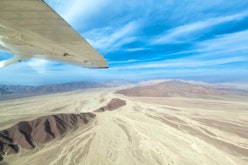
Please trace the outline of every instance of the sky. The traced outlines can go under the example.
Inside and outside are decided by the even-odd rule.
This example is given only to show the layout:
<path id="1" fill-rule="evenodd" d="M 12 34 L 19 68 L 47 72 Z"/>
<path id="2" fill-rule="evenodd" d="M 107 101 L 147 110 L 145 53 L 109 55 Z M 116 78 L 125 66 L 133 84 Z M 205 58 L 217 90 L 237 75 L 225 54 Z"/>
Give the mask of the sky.
<path id="1" fill-rule="evenodd" d="M 128 0 L 72 0 L 68 1 L 60 0 L 44 0 L 59 14 L 96 49 L 101 54 L 106 58 L 109 64 L 109 69 L 88 69 L 61 63 L 48 61 L 39 59 L 32 59 L 11 65 L 0 70 L 0 84 L 41 85 L 55 83 L 62 83 L 74 81 L 104 81 L 121 80 L 133 82 L 155 79 L 177 79 L 192 80 L 210 82 L 248 82 L 248 0 L 242 0 L 229 1 L 225 0 L 207 0 L 203 1 L 195 0 L 138 0 L 134 1 Z M 0 52 L 0 61 L 12 56 L 10 53 Z"/>

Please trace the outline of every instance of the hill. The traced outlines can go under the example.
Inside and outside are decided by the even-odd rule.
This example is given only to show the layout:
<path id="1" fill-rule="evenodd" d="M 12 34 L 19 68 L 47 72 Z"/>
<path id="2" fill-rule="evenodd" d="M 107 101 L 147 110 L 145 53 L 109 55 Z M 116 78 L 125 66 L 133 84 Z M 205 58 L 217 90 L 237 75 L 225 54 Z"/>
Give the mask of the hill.
<path id="1" fill-rule="evenodd" d="M 238 89 L 234 89 L 222 88 L 214 85 L 206 84 L 199 84 L 176 80 L 169 80 L 171 81 L 166 81 L 153 84 L 149 85 L 144 85 L 125 89 L 117 91 L 116 93 L 121 94 L 128 96 L 145 97 L 162 97 L 183 96 L 188 96 L 207 95 L 231 95 L 235 94 L 242 95 L 246 95 L 248 91 Z"/>

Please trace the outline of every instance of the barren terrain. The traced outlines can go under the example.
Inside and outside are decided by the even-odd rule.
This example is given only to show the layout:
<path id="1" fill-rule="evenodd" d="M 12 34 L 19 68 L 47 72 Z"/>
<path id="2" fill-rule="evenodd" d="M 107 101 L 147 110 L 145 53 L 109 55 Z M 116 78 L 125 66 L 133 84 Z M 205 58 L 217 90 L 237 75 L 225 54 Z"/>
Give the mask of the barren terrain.
<path id="1" fill-rule="evenodd" d="M 15 155 L 7 155 L 0 164 L 57 164 L 108 165 L 114 164 L 127 165 L 145 165 L 156 164 L 160 165 L 187 164 L 230 164 L 243 165 L 248 164 L 248 97 L 244 95 L 228 95 L 224 94 L 216 96 L 211 89 L 211 95 L 186 95 L 178 95 L 167 97 L 139 97 L 127 96 L 115 93 L 117 89 L 111 88 L 100 88 L 87 90 L 53 94 L 20 99 L 0 101 L 0 130 L 6 129 L 21 121 L 32 120 L 40 116 L 63 113 L 72 113 L 93 112 L 97 116 L 94 119 L 87 127 L 80 127 L 62 138 L 53 140 L 45 144 L 38 145 L 32 150 L 21 149 L 19 153 Z M 95 111 L 107 106 L 110 101 L 116 97 L 126 101 L 121 107 L 112 111 Z"/>

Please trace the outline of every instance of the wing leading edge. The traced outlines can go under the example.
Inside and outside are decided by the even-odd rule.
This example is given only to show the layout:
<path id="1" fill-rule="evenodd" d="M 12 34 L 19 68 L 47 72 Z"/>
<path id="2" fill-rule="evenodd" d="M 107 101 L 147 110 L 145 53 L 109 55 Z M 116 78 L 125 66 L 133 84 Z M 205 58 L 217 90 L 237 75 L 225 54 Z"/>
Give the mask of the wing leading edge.
<path id="1" fill-rule="evenodd" d="M 42 0 L 0 0 L 0 47 L 3 47 L 16 55 L 12 59 L 0 62 L 0 68 L 21 60 L 33 57 L 48 59 L 86 67 L 95 68 L 107 68 L 108 66 L 107 61 L 83 38 L 62 18 Z"/>

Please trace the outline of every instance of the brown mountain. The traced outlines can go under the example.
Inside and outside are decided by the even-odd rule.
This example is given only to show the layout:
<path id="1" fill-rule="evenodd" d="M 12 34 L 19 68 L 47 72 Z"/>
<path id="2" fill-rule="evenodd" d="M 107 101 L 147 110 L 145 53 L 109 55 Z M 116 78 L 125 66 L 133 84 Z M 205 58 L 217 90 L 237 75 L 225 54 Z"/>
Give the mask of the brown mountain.
<path id="1" fill-rule="evenodd" d="M 43 144 L 48 142 L 54 139 L 59 137 L 63 137 L 68 132 L 76 129 L 81 126 L 89 123 L 96 115 L 92 113 L 82 113 L 80 114 L 62 114 L 46 116 L 43 116 L 31 121 L 24 121 L 20 122 L 9 128 L 0 132 L 0 159 L 3 159 L 3 155 L 13 154 L 19 152 L 20 148 L 29 149 L 33 149 L 36 144 Z"/>
<path id="2" fill-rule="evenodd" d="M 182 81 L 173 80 L 171 81 L 167 81 L 160 83 L 144 86 L 135 87 L 127 89 L 120 90 L 115 93 L 122 94 L 128 96 L 158 97 L 182 96 L 203 95 L 215 95 L 234 94 L 244 94 L 248 92 L 246 91 L 230 89 L 223 89 L 216 87 L 212 85 L 208 85 L 204 84 L 205 85 L 199 84 L 194 84 Z"/>

